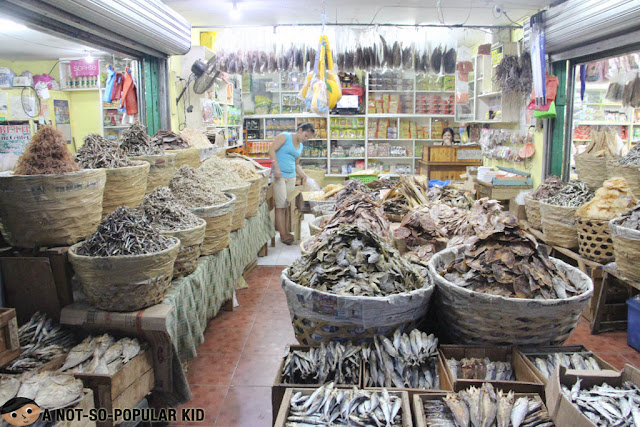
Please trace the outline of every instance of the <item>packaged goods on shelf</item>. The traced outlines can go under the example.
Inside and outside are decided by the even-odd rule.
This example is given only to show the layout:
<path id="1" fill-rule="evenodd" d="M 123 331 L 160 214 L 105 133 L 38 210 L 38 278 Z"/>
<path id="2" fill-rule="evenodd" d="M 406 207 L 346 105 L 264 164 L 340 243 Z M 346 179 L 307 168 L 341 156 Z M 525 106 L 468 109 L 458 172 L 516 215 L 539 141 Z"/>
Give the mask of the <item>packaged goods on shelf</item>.
<path id="1" fill-rule="evenodd" d="M 335 118 L 331 118 L 331 139 L 364 139 L 365 135 L 365 121 L 363 117 L 355 118 Z"/>

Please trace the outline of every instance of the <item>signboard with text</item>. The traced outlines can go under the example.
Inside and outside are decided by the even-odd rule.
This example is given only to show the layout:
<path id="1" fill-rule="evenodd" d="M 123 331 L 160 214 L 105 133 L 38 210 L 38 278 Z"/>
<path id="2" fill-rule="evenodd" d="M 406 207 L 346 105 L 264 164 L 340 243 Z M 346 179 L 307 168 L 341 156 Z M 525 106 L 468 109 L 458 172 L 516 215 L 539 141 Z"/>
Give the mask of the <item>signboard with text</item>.
<path id="1" fill-rule="evenodd" d="M 70 61 L 71 76 L 75 77 L 82 76 L 94 76 L 99 75 L 99 62 L 97 59 L 92 61 L 87 62 L 86 60 L 78 60 Z"/>
<path id="2" fill-rule="evenodd" d="M 29 142 L 31 138 L 30 128 L 28 124 L 22 125 L 0 125 L 0 153 L 12 153 L 18 155 L 22 154 L 26 146 Z"/>

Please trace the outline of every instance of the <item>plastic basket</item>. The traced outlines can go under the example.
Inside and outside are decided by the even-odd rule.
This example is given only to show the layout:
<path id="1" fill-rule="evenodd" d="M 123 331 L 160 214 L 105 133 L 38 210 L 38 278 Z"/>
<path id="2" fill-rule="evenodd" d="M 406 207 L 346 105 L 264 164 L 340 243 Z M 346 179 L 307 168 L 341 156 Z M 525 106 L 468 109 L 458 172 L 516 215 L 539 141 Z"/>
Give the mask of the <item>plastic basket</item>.
<path id="1" fill-rule="evenodd" d="M 627 341 L 629 346 L 633 347 L 635 350 L 640 351 L 640 300 L 631 298 L 627 300 L 628 310 L 627 337 Z"/>
<path id="2" fill-rule="evenodd" d="M 378 179 L 378 175 L 351 175 L 350 174 L 349 179 L 353 180 L 354 179 L 361 181 L 364 184 L 374 181 Z"/>

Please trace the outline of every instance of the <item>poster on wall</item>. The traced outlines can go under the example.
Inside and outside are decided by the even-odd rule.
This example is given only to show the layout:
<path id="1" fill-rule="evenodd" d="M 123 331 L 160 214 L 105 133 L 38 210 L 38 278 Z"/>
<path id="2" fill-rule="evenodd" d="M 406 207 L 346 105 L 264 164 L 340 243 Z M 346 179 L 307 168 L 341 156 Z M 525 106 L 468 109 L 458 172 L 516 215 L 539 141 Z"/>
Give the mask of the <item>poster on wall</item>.
<path id="1" fill-rule="evenodd" d="M 38 113 L 36 106 L 35 98 L 31 97 L 24 98 L 24 99 L 20 96 L 16 97 L 9 97 L 10 120 L 28 120 L 37 117 Z"/>
<path id="2" fill-rule="evenodd" d="M 0 93 L 0 118 L 6 118 L 7 115 L 8 117 L 8 94 L 9 93 L 4 92 Z"/>
<path id="3" fill-rule="evenodd" d="M 12 170 L 20 155 L 23 153 L 26 146 L 31 139 L 31 133 L 29 123 L 18 125 L 0 125 L 0 171 Z"/>
<path id="4" fill-rule="evenodd" d="M 70 121 L 69 106 L 69 102 L 65 100 L 54 100 L 54 113 L 56 125 L 56 128 L 62 132 L 66 141 L 69 146 L 72 142 L 71 135 Z"/>

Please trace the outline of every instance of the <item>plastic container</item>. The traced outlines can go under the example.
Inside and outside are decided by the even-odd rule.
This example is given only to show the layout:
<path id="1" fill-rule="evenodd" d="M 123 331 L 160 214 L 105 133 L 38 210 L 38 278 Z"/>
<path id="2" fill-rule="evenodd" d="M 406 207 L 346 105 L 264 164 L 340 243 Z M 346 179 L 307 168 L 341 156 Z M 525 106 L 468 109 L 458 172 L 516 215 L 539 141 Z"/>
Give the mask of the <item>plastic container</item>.
<path id="1" fill-rule="evenodd" d="M 627 338 L 627 342 L 629 346 L 633 347 L 635 350 L 640 351 L 640 300 L 633 298 L 627 299 L 628 311 Z"/>

